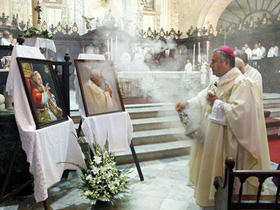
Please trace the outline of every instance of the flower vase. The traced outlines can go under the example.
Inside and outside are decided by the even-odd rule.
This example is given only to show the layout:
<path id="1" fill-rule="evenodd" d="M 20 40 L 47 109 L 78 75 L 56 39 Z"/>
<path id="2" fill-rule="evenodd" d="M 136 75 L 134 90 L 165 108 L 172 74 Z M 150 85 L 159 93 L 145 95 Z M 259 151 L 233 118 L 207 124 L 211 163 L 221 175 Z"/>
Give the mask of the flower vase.
<path id="1" fill-rule="evenodd" d="M 92 210 L 98 210 L 99 209 L 108 207 L 110 204 L 109 202 L 105 201 L 97 200 L 95 204 L 92 205 Z"/>

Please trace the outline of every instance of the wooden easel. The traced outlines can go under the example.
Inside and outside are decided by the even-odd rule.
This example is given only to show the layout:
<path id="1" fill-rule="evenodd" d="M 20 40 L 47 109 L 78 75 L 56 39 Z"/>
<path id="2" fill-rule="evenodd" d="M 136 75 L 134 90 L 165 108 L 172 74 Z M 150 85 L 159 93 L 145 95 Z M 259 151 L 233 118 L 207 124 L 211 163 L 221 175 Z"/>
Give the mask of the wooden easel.
<path id="1" fill-rule="evenodd" d="M 134 148 L 133 142 L 131 140 L 130 149 L 135 163 L 138 173 L 139 177 L 141 181 L 144 181 L 144 179 L 141 168 L 139 162 L 139 161 Z M 79 126 L 77 132 L 78 138 L 80 135 L 81 131 L 82 119 L 80 119 Z"/>

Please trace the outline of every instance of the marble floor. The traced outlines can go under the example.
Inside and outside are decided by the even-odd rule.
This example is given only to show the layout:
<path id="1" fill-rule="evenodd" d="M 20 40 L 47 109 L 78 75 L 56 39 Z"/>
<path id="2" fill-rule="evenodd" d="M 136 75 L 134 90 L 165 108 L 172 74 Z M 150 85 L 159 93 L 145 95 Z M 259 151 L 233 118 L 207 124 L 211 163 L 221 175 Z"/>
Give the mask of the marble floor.
<path id="1" fill-rule="evenodd" d="M 174 158 L 144 162 L 140 162 L 145 181 L 141 182 L 139 179 L 137 171 L 134 164 L 122 165 L 120 168 L 131 169 L 129 185 L 129 191 L 123 199 L 116 201 L 114 206 L 110 206 L 95 208 L 91 208 L 91 203 L 81 198 L 81 192 L 78 188 L 79 184 L 79 178 L 77 172 L 72 172 L 67 180 L 62 181 L 49 189 L 49 201 L 53 209 L 67 210 L 86 209 L 122 210 L 182 210 L 199 210 L 193 199 L 193 190 L 186 186 L 188 175 L 188 156 L 184 156 Z M 25 210 L 32 210 L 43 209 L 42 203 L 35 203 L 33 196 L 27 196 L 25 197 L 18 197 L 14 200 L 8 201 L 1 205 L 0 206 L 0 210 L 12 210 L 16 209 Z"/>
<path id="2" fill-rule="evenodd" d="M 120 168 L 131 170 L 129 177 L 129 191 L 122 200 L 117 200 L 114 205 L 93 208 L 90 202 L 81 198 L 81 190 L 78 188 L 80 183 L 79 180 L 78 172 L 71 172 L 69 178 L 60 182 L 49 189 L 49 202 L 52 208 L 56 210 L 88 210 L 92 209 L 109 210 L 190 210 L 201 210 L 195 203 L 193 197 L 193 189 L 186 185 L 188 178 L 188 166 L 189 156 L 180 156 L 182 157 L 171 158 L 159 160 L 142 162 L 140 163 L 145 180 L 141 182 L 134 164 L 121 165 Z M 42 203 L 36 203 L 32 194 L 31 196 L 17 197 L 0 205 L 0 210 L 36 210 L 43 209 Z M 276 187 L 269 182 L 265 186 L 265 190 L 264 194 L 276 193 Z M 277 165 L 275 163 L 271 163 L 272 169 L 276 169 Z"/>

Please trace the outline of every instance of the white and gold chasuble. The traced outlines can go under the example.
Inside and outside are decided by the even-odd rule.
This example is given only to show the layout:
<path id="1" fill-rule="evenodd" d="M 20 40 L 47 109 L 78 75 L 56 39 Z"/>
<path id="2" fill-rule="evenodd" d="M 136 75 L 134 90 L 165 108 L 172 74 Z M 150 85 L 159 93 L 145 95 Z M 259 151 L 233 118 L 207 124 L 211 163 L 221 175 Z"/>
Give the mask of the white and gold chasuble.
<path id="1" fill-rule="evenodd" d="M 255 170 L 266 170 L 270 169 L 270 162 L 263 108 L 263 101 L 259 90 L 254 83 L 243 75 L 237 68 L 233 68 L 230 73 L 229 77 L 219 83 L 212 81 L 207 88 L 203 90 L 194 98 L 190 102 L 190 106 L 186 109 L 190 109 L 198 115 L 198 120 L 200 127 L 201 138 L 194 144 L 192 148 L 189 166 L 190 168 L 189 185 L 195 188 L 195 198 L 198 205 L 205 207 L 210 206 L 214 206 L 214 199 L 215 189 L 213 185 L 215 176 L 220 176 L 224 177 L 224 170 L 225 160 L 227 156 L 233 157 L 237 166 L 243 166 L 238 169 Z M 214 91 L 219 100 L 223 101 L 223 108 L 226 120 L 226 125 L 217 124 L 208 118 L 212 111 L 212 107 L 207 103 L 206 98 L 209 91 Z M 256 185 L 255 180 L 249 180 L 250 184 Z M 242 158 L 237 158 L 241 154 Z"/>

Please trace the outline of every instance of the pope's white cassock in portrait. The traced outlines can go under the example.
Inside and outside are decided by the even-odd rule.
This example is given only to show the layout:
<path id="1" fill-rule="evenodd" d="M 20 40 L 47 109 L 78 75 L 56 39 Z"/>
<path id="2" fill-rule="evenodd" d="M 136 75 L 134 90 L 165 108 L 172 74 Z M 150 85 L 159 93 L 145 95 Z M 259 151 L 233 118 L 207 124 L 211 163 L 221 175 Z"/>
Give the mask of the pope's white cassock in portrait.
<path id="1" fill-rule="evenodd" d="M 88 111 L 90 114 L 94 114 L 99 113 L 111 111 L 113 108 L 113 102 L 109 92 L 107 91 L 105 91 L 94 83 L 93 81 L 89 80 L 84 84 L 85 95 L 87 104 Z"/>
<path id="2" fill-rule="evenodd" d="M 263 102 L 260 96 L 260 92 L 255 83 L 241 73 L 238 68 L 233 68 L 228 72 L 215 80 L 211 81 L 207 88 L 203 90 L 195 97 L 189 100 L 187 106 L 183 111 L 188 115 L 191 120 L 198 122 L 198 134 L 194 145 L 192 148 L 189 166 L 190 170 L 189 185 L 195 188 L 194 198 L 199 206 L 206 207 L 214 206 L 214 201 L 215 189 L 213 184 L 215 176 L 219 176 L 224 177 L 225 161 L 226 157 L 231 156 L 236 162 L 236 169 L 258 170 L 261 169 L 265 170 L 270 168 L 269 152 L 267 142 L 267 135 L 265 125 L 263 107 Z M 214 93 L 218 97 L 213 106 L 210 106 L 206 99 L 208 92 Z M 255 180 L 249 180 L 248 186 L 251 188 L 258 186 Z"/>

